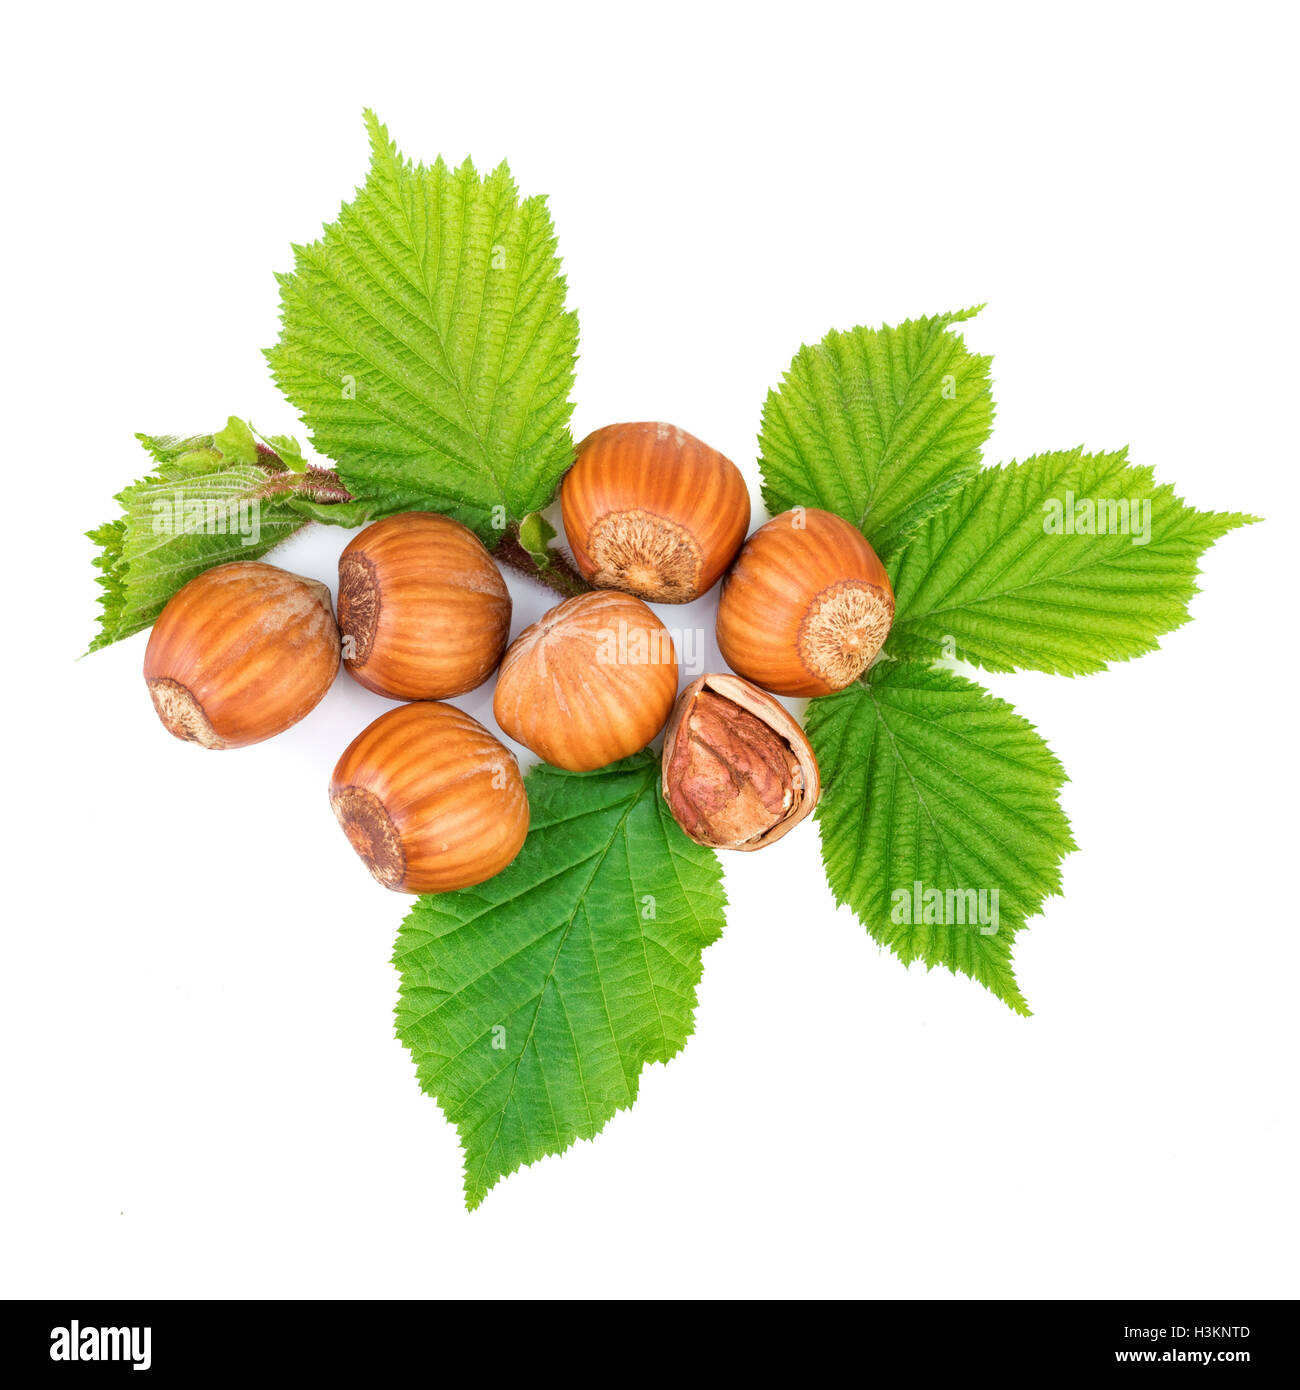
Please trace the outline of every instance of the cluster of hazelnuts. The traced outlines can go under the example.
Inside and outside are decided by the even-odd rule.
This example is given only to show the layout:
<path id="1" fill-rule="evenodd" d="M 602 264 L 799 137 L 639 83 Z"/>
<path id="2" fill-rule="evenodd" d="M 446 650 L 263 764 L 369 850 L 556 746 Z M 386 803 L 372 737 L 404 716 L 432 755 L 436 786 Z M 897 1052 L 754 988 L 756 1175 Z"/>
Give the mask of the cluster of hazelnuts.
<path id="1" fill-rule="evenodd" d="M 774 842 L 811 812 L 821 789 L 815 755 L 795 720 L 772 695 L 817 696 L 845 687 L 870 664 L 888 633 L 895 601 L 886 571 L 859 530 L 830 512 L 800 508 L 777 517 L 748 536 L 751 505 L 735 464 L 697 439 L 666 424 L 608 426 L 584 440 L 561 487 L 563 525 L 576 565 L 593 590 L 560 603 L 507 646 L 512 604 L 497 563 L 471 530 L 446 516 L 421 511 L 391 516 L 362 529 L 340 556 L 337 621 L 326 586 L 263 563 L 237 562 L 212 568 L 179 589 L 156 620 L 143 669 L 158 716 L 174 735 L 212 749 L 245 746 L 284 731 L 311 711 L 334 682 L 340 661 L 367 690 L 406 703 L 377 717 L 342 753 L 330 784 L 331 806 L 353 846 L 379 882 L 402 893 L 440 892 L 479 884 L 506 868 L 524 844 L 530 812 L 514 755 L 480 723 L 444 700 L 471 691 L 497 673 L 493 712 L 504 733 L 559 769 L 592 771 L 641 750 L 663 731 L 662 788 L 668 807 L 689 838 L 711 847 L 753 850 Z M 678 693 L 678 663 L 670 634 L 645 601 L 685 604 L 706 592 L 723 578 L 717 621 L 718 645 L 735 674 L 706 674 Z"/>

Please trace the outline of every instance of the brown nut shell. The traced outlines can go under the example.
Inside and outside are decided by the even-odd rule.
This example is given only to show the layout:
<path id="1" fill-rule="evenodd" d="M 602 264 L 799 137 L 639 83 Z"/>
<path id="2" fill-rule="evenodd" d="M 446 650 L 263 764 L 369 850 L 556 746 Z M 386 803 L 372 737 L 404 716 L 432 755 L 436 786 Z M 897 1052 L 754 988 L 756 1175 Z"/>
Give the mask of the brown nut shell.
<path id="1" fill-rule="evenodd" d="M 750 501 L 743 477 L 732 461 L 697 438 L 672 425 L 655 421 L 609 425 L 591 434 L 578 446 L 576 461 L 565 477 L 561 491 L 563 522 L 568 543 L 581 575 L 597 587 L 622 590 L 655 602 L 684 603 L 699 597 L 717 582 L 738 551 L 750 524 Z"/>
<path id="2" fill-rule="evenodd" d="M 327 586 L 265 563 L 240 561 L 214 567 L 188 582 L 169 601 L 153 626 L 145 653 L 144 674 L 157 714 L 166 728 L 177 737 L 215 750 L 256 744 L 289 728 L 312 710 L 328 691 L 338 672 L 340 645 Z"/>
<path id="3" fill-rule="evenodd" d="M 523 781 L 513 755 L 477 721 L 454 706 L 435 702 L 408 704 L 382 714 L 353 740 L 336 764 L 330 788 L 331 806 L 353 847 L 379 883 L 398 892 L 435 893 L 474 886 L 498 874 L 516 857 L 527 835 L 529 816 Z"/>
<path id="4" fill-rule="evenodd" d="M 702 676 L 686 687 L 679 696 L 665 731 L 662 765 L 662 793 L 679 825 L 692 841 L 715 848 L 753 851 L 778 841 L 812 812 L 820 795 L 819 768 L 811 746 L 794 717 L 773 697 L 737 676 L 722 673 Z"/>
<path id="5" fill-rule="evenodd" d="M 554 766 L 574 771 L 594 770 L 640 750 L 657 737 L 672 708 L 678 680 L 676 653 L 668 630 L 642 601 L 624 593 L 597 591 L 564 601 L 520 634 L 508 649 L 500 668 L 494 701 L 494 716 L 504 732 Z"/>
<path id="6" fill-rule="evenodd" d="M 725 660 L 739 674 L 770 691 L 783 695 L 809 697 L 827 695 L 848 685 L 868 668 L 886 639 L 894 616 L 894 594 L 884 567 L 860 531 L 842 518 L 818 509 L 796 508 L 769 521 L 749 538 L 724 581 L 717 618 L 716 637 Z"/>
<path id="7" fill-rule="evenodd" d="M 400 700 L 441 699 L 468 692 L 485 682 L 500 662 L 508 636 L 512 602 L 504 581 L 490 554 L 470 529 L 450 518 L 431 512 L 408 512 L 373 523 L 352 539 L 340 556 L 338 613 L 346 669 L 360 684 L 378 694 Z"/>

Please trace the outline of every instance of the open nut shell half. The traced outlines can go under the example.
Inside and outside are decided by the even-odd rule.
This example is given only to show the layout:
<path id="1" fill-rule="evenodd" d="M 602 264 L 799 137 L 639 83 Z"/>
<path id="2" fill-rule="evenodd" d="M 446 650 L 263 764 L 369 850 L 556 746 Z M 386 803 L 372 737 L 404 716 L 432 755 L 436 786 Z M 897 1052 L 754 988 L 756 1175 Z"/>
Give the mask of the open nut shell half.
<path id="1" fill-rule="evenodd" d="M 820 793 L 820 775 L 815 755 L 799 724 L 778 701 L 746 680 L 731 674 L 706 674 L 688 685 L 679 696 L 665 728 L 662 767 L 662 792 L 673 815 L 689 838 L 708 847 L 752 851 L 776 842 L 813 811 Z"/>

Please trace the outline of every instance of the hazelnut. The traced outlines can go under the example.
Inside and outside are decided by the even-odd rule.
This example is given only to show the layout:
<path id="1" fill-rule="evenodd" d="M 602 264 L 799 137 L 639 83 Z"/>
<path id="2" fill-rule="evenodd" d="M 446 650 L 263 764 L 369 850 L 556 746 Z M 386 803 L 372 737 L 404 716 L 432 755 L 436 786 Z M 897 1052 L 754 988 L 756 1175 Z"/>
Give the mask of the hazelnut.
<path id="1" fill-rule="evenodd" d="M 177 737 L 213 749 L 241 747 L 270 738 L 298 722 L 320 702 L 338 673 L 340 645 L 327 587 L 322 584 L 261 562 L 233 562 L 206 570 L 176 592 L 156 620 L 145 651 L 144 675 L 155 708 L 164 726 Z"/>
<path id="2" fill-rule="evenodd" d="M 796 721 L 775 699 L 739 677 L 715 673 L 698 678 L 681 692 L 666 728 L 662 764 L 662 790 L 671 812 L 689 838 L 708 847 L 749 851 L 760 849 L 778 840 L 814 810 L 820 792 L 819 771 L 814 752 Z"/>
<path id="3" fill-rule="evenodd" d="M 581 575 L 595 586 L 622 590 L 656 602 L 683 603 L 697 599 L 717 582 L 741 545 L 749 526 L 750 506 L 745 480 L 731 461 L 695 437 L 669 424 L 648 422 L 610 425 L 593 433 L 578 446 L 576 460 L 562 482 L 561 496 L 564 531 Z"/>
<path id="4" fill-rule="evenodd" d="M 378 694 L 398 700 L 440 699 L 468 692 L 483 683 L 497 667 L 508 637 L 512 603 L 504 581 L 489 553 L 471 530 L 450 518 L 430 512 L 408 512 L 373 523 L 352 539 L 340 556 L 338 613 L 346 669 L 361 685 Z"/>
<path id="5" fill-rule="evenodd" d="M 748 539 L 723 583 L 715 631 L 723 657 L 736 672 L 768 690 L 787 696 L 822 696 L 847 686 L 866 670 L 882 646 L 893 622 L 894 596 L 887 572 L 860 531 L 842 518 L 823 510 L 795 508 L 764 524 Z"/>
<path id="6" fill-rule="evenodd" d="M 425 701 L 393 709 L 380 716 L 355 738 L 336 764 L 330 788 L 331 807 L 353 847 L 380 884 L 405 894 L 434 893 L 475 886 L 500 872 L 516 857 L 526 838 L 530 813 L 522 779 L 514 756 L 477 721 L 452 705 Z"/>
<path id="7" fill-rule="evenodd" d="M 554 766 L 578 772 L 596 769 L 642 749 L 661 731 L 672 707 L 679 677 L 675 649 L 667 629 L 643 602 L 627 594 L 595 591 L 564 601 L 522 632 L 510 646 L 501 665 L 494 700 L 494 716 L 504 732 Z"/>

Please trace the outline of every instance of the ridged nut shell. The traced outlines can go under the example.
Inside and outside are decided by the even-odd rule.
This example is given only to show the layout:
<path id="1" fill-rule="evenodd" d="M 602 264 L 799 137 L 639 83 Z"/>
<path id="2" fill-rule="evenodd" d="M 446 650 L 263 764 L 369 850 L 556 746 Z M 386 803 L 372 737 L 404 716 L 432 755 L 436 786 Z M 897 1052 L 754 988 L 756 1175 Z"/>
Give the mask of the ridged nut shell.
<path id="1" fill-rule="evenodd" d="M 692 841 L 714 848 L 754 851 L 777 841 L 813 812 L 820 795 L 819 769 L 813 749 L 793 716 L 770 695 L 738 676 L 722 673 L 702 676 L 681 691 L 665 730 L 662 764 L 662 793 L 677 822 Z"/>
<path id="2" fill-rule="evenodd" d="M 597 591 L 564 601 L 522 632 L 510 646 L 500 668 L 494 702 L 496 723 L 511 737 L 554 766 L 574 771 L 594 770 L 640 750 L 656 738 L 672 710 L 679 673 L 675 650 L 668 630 L 641 600 L 623 593 Z"/>
<path id="3" fill-rule="evenodd" d="M 339 559 L 339 621 L 346 669 L 364 687 L 394 700 L 442 699 L 470 691 L 488 679 L 500 661 L 509 633 L 512 600 L 493 558 L 471 530 L 448 517 L 429 512 L 411 512 L 388 517 L 365 528 L 346 546 Z"/>
<path id="4" fill-rule="evenodd" d="M 320 583 L 261 562 L 235 562 L 211 568 L 186 584 L 171 598 L 154 624 L 144 656 L 144 675 L 157 713 L 166 728 L 177 737 L 214 750 L 241 747 L 265 740 L 291 727 L 312 710 L 328 691 L 338 672 L 340 645 L 327 587 Z"/>
<path id="5" fill-rule="evenodd" d="M 724 581 L 717 616 L 717 640 L 725 660 L 738 674 L 770 691 L 787 696 L 820 697 L 847 686 L 867 669 L 886 639 L 894 616 L 894 596 L 888 575 L 869 543 L 852 524 L 824 510 L 796 508 L 769 521 L 749 538 Z"/>
<path id="6" fill-rule="evenodd" d="M 665 423 L 641 422 L 611 425 L 597 431 L 582 442 L 561 488 L 562 516 L 567 540 L 581 575 L 598 587 L 622 590 L 656 602 L 686 603 L 709 591 L 730 564 L 749 529 L 750 499 L 742 474 L 729 459 L 687 432 Z"/>
<path id="7" fill-rule="evenodd" d="M 354 739 L 336 764 L 330 788 L 331 805 L 351 844 L 378 882 L 393 890 L 412 894 L 441 892 L 473 886 L 498 874 L 516 857 L 525 840 L 529 823 L 528 801 L 515 757 L 477 721 L 454 706 L 433 701 L 401 706 L 380 716 Z"/>

